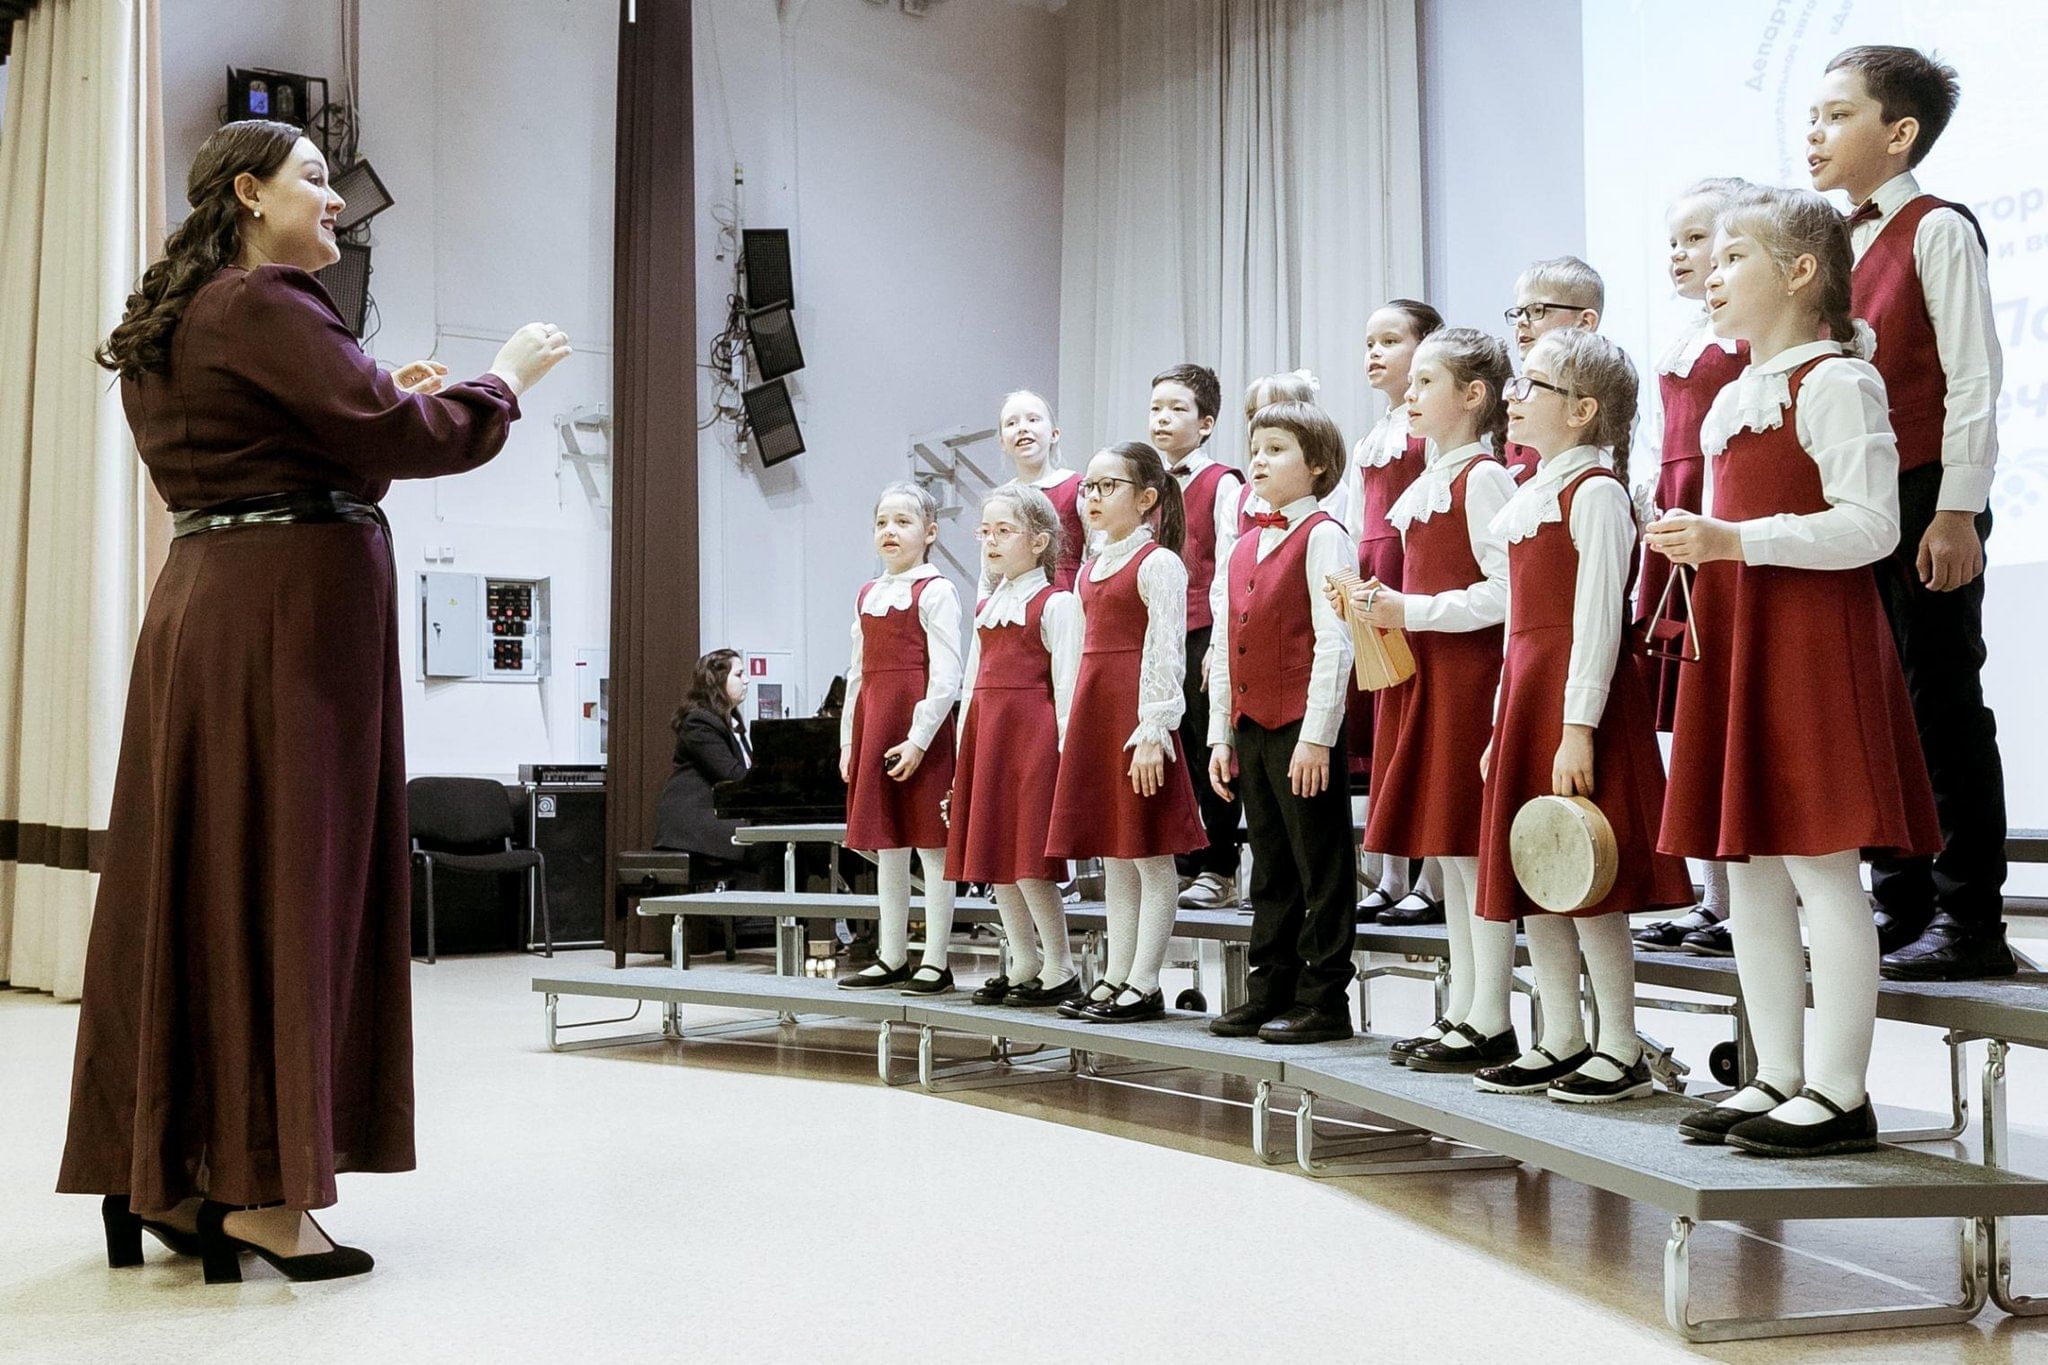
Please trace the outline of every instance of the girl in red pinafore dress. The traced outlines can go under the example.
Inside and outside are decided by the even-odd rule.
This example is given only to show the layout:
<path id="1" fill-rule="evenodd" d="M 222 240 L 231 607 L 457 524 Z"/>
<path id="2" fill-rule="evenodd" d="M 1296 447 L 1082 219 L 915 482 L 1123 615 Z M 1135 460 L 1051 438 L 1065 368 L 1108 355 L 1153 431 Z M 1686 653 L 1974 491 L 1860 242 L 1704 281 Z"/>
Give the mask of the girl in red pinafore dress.
<path id="1" fill-rule="evenodd" d="M 1483 1089 L 1546 1094 L 1567 1103 L 1603 1103 L 1647 1095 L 1653 1087 L 1635 1025 L 1634 959 L 1627 916 L 1632 911 L 1692 903 L 1683 861 L 1655 851 L 1664 777 L 1649 704 L 1629 658 L 1628 587 L 1637 542 L 1631 499 L 1614 466 L 1625 465 L 1638 388 L 1637 372 L 1617 346 L 1590 332 L 1573 328 L 1552 332 L 1534 343 L 1510 392 L 1510 435 L 1537 453 L 1540 463 L 1494 521 L 1508 542 L 1510 587 L 1504 663 L 1488 752 L 1478 868 L 1478 914 L 1501 925 L 1522 916 L 1543 1006 L 1538 1045 L 1474 1077 Z M 1514 819 L 1528 800 L 1549 795 L 1589 797 L 1613 829 L 1619 870 L 1606 898 L 1572 915 L 1545 913 L 1520 889 L 1508 843 Z M 1599 1022 L 1590 1048 L 1579 1004 L 1582 954 Z M 1500 971 L 1474 987 L 1505 1002 L 1511 977 Z"/>
<path id="2" fill-rule="evenodd" d="M 1087 533 L 1079 513 L 1081 474 L 1060 466 L 1060 434 L 1049 402 L 1032 390 L 1016 390 L 1005 397 L 999 416 L 999 436 L 1004 451 L 1015 467 L 1018 482 L 1037 488 L 1052 502 L 1058 520 L 1057 561 L 1051 572 L 1051 585 L 1056 591 L 1071 592 L 1087 546 Z"/>
<path id="3" fill-rule="evenodd" d="M 1654 520 L 1663 509 L 1702 512 L 1706 463 L 1699 447 L 1700 425 L 1715 396 L 1742 371 L 1748 355 L 1743 344 L 1716 336 L 1703 305 L 1663 354 L 1657 366 L 1662 435 L 1654 448 L 1655 485 L 1637 493 L 1638 506 L 1651 505 L 1643 520 Z M 1680 299 L 1703 302 L 1717 215 L 1747 182 L 1724 176 L 1696 182 L 1673 202 L 1667 214 L 1671 280 Z M 1683 950 L 1709 956 L 1727 956 L 1727 875 L 1724 863 L 1704 861 L 1701 902 L 1684 917 L 1651 923 L 1634 932 L 1635 941 L 1644 948 Z M 1670 562 L 1644 547 L 1638 570 L 1633 621 L 1639 638 L 1645 639 L 1656 622 L 1684 622 L 1685 600 L 1672 584 Z M 1676 660 L 1645 652 L 1635 656 L 1661 732 L 1671 730 L 1681 666 Z"/>
<path id="4" fill-rule="evenodd" d="M 1474 1002 L 1475 954 L 1482 949 L 1512 967 L 1514 927 L 1474 920 L 1482 786 L 1478 764 L 1491 733 L 1488 703 L 1499 683 L 1507 593 L 1507 548 L 1491 521 L 1514 493 L 1514 481 L 1481 438 L 1501 446 L 1506 424 L 1504 389 L 1513 373 L 1504 343 L 1470 328 L 1437 330 L 1416 350 L 1403 406 L 1413 432 L 1431 444 L 1426 468 L 1389 509 L 1388 521 L 1402 539 L 1398 585 L 1371 579 L 1355 591 L 1354 609 L 1382 628 L 1404 628 L 1417 663 L 1414 677 L 1381 693 L 1373 752 L 1375 793 L 1363 842 L 1400 860 L 1437 858 L 1443 874 L 1450 972 L 1444 1015 L 1423 1034 L 1394 1044 L 1389 1058 L 1403 1064 L 1422 1051 L 1421 1069 L 1469 1070 L 1467 1056 L 1441 1041 L 1455 1030 L 1467 1044 L 1510 1032 L 1505 999 L 1491 995 Z"/>
<path id="5" fill-rule="evenodd" d="M 1368 385 L 1387 397 L 1390 409 L 1355 446 L 1351 461 L 1357 469 L 1355 531 L 1359 544 L 1358 569 L 1360 579 L 1394 585 L 1402 583 L 1402 537 L 1387 520 L 1391 507 L 1424 470 L 1428 453 L 1425 437 L 1411 432 L 1405 399 L 1416 349 L 1425 338 L 1442 328 L 1444 320 L 1435 308 L 1420 301 L 1402 298 L 1388 301 L 1368 317 L 1364 369 Z M 1411 861 L 1366 842 L 1362 874 L 1369 888 L 1356 907 L 1361 921 L 1369 922 L 1400 906 L 1396 921 L 1414 924 L 1435 922 L 1437 898 L 1411 886 Z M 1348 695 L 1347 719 L 1350 764 L 1356 790 L 1366 791 L 1369 816 L 1379 711 L 1385 705 L 1385 693 L 1371 693 L 1357 687 L 1354 679 Z"/>
<path id="6" fill-rule="evenodd" d="M 1158 980 L 1174 921 L 1179 889 L 1173 855 L 1198 851 L 1207 845 L 1178 732 L 1184 702 L 1186 573 L 1175 552 L 1186 532 L 1180 490 L 1154 446 L 1130 441 L 1101 451 L 1091 461 L 1083 488 L 1088 525 L 1104 537 L 1103 547 L 1081 572 L 1080 597 L 1086 623 L 1081 665 L 1060 763 L 1046 854 L 1054 858 L 1103 858 L 1108 936 L 1107 975 L 1086 998 L 1059 1006 L 1068 1016 L 1110 1021 L 1157 1017 L 1165 1008 Z"/>
<path id="7" fill-rule="evenodd" d="M 1008 948 L 1006 970 L 988 980 L 972 997 L 977 1004 L 1054 1005 L 1080 995 L 1059 886 L 1066 864 L 1045 854 L 1062 741 L 1080 661 L 1082 622 L 1078 599 L 1051 586 L 1049 578 L 1061 552 L 1061 527 L 1055 506 L 1038 488 L 1019 482 L 1003 485 L 987 497 L 979 530 L 984 569 L 996 582 L 977 612 L 963 683 L 959 751 L 950 810 L 946 874 L 948 881 L 992 883 Z"/>
<path id="8" fill-rule="evenodd" d="M 1928 855 L 1940 847 L 1931 787 L 1873 569 L 1898 542 L 1897 449 L 1878 372 L 1819 334 L 1857 339 L 1850 309 L 1851 248 L 1844 220 L 1827 200 L 1809 191 L 1751 189 L 1720 218 L 1707 294 L 1717 333 L 1749 342 L 1750 366 L 1717 397 L 1702 426 L 1702 449 L 1712 461 L 1712 514 L 1670 513 L 1648 531 L 1649 547 L 1677 563 L 1700 565 L 1693 595 L 1700 659 L 1681 671 L 1661 847 L 1679 855 L 1729 861 L 1732 938 L 1758 1064 L 1754 1081 L 1716 1108 L 1681 1123 L 1685 1136 L 1782 1157 L 1858 1150 L 1875 1144 L 1876 1123 L 1865 1086 L 1877 1002 L 1878 940 L 1858 868 L 1862 849 Z M 1804 976 L 1797 905 L 1805 907 L 1816 1030 L 1810 1048 L 1803 1041 Z"/>
<path id="9" fill-rule="evenodd" d="M 879 948 L 875 964 L 840 981 L 842 989 L 867 989 L 902 985 L 907 993 L 937 994 L 954 988 L 946 957 L 954 909 L 954 884 L 945 877 L 946 832 L 941 805 L 953 782 L 955 733 L 952 722 L 961 676 L 959 605 L 954 586 L 926 562 L 937 533 L 935 500 L 921 486 L 906 482 L 886 487 L 876 505 L 874 541 L 885 572 L 858 594 L 841 731 L 840 769 L 847 786 L 847 847 L 877 854 Z M 911 851 L 915 850 L 922 865 L 926 892 L 926 944 L 922 962 L 913 972 L 908 959 Z"/>

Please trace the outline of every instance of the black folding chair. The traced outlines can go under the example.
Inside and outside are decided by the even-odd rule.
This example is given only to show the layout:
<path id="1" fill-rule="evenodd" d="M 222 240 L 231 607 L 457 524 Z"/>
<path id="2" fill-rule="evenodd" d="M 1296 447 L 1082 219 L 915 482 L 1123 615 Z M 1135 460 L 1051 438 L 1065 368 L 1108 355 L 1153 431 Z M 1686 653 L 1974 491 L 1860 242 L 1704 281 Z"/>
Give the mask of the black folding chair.
<path id="1" fill-rule="evenodd" d="M 415 867 L 424 870 L 427 964 L 436 962 L 434 881 L 437 870 L 497 876 L 517 871 L 527 874 L 527 931 L 528 937 L 537 910 L 545 954 L 552 957 L 553 945 L 546 893 L 544 856 L 536 850 L 513 848 L 514 823 L 510 794 L 501 783 L 483 778 L 421 777 L 407 782 L 411 854 Z"/>

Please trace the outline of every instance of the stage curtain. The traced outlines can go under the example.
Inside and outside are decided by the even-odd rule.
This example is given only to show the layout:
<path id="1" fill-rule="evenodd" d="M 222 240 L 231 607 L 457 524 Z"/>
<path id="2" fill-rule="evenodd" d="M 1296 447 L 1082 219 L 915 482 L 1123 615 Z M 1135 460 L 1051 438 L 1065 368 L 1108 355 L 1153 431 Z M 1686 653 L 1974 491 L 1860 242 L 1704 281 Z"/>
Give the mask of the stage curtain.
<path id="1" fill-rule="evenodd" d="M 165 237 L 156 0 L 47 0 L 15 26 L 0 147 L 0 395 L 0 980 L 73 998 L 79 994 L 97 876 L 92 870 L 108 811 L 128 680 L 160 512 L 149 496 L 112 376 L 94 365 L 91 353 L 121 316 L 126 295 Z"/>
<path id="2" fill-rule="evenodd" d="M 1418 41 L 1414 0 L 1076 0 L 1064 10 L 1068 47 L 1058 408 L 1072 465 L 1104 443 L 1145 437 L 1150 377 L 1173 362 L 1192 359 L 1217 368 L 1224 392 L 1212 454 L 1240 464 L 1245 446 L 1240 400 L 1247 382 L 1264 374 L 1306 366 L 1322 381 L 1321 400 L 1354 440 L 1383 406 L 1362 378 L 1365 319 L 1386 297 L 1423 295 L 1422 162 Z"/>

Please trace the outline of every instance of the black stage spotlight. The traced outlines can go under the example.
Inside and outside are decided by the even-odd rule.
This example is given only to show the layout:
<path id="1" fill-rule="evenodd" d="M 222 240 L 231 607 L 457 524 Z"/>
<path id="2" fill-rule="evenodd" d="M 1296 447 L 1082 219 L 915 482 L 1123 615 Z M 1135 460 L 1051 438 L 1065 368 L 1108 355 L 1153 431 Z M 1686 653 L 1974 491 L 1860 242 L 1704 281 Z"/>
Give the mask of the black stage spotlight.
<path id="1" fill-rule="evenodd" d="M 794 412 L 785 380 L 777 379 L 744 391 L 742 398 L 754 443 L 764 466 L 774 466 L 804 452 L 806 448 Z"/>
<path id="2" fill-rule="evenodd" d="M 337 243 L 341 255 L 337 262 L 317 272 L 316 276 L 328 293 L 350 331 L 360 339 L 365 329 L 371 268 L 369 247 L 349 242 Z"/>
<path id="3" fill-rule="evenodd" d="M 392 206 L 394 201 L 366 158 L 334 173 L 330 187 L 344 199 L 345 207 L 337 222 L 337 231 L 348 231 Z"/>
<path id="4" fill-rule="evenodd" d="M 227 68 L 228 120 L 269 119 L 304 127 L 317 111 L 312 101 L 311 86 L 323 86 L 323 105 L 325 81 L 296 73 L 256 68 L 235 69 Z"/>
<path id="5" fill-rule="evenodd" d="M 789 232 L 785 229 L 742 229 L 742 250 L 747 308 L 757 310 L 780 304 L 793 304 L 793 282 L 790 259 Z"/>
<path id="6" fill-rule="evenodd" d="M 746 322 L 758 372 L 763 380 L 774 380 L 803 368 L 805 364 L 790 307 L 785 303 L 748 311 Z"/>

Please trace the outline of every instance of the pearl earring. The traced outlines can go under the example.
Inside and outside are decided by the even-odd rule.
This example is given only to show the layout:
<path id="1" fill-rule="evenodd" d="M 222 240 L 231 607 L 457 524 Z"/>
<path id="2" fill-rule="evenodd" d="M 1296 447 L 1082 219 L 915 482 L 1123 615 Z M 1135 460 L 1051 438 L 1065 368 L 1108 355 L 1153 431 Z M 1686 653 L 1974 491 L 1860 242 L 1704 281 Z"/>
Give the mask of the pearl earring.
<path id="1" fill-rule="evenodd" d="M 252 216 L 257 219 L 261 219 L 263 215 L 261 208 L 252 210 Z"/>

